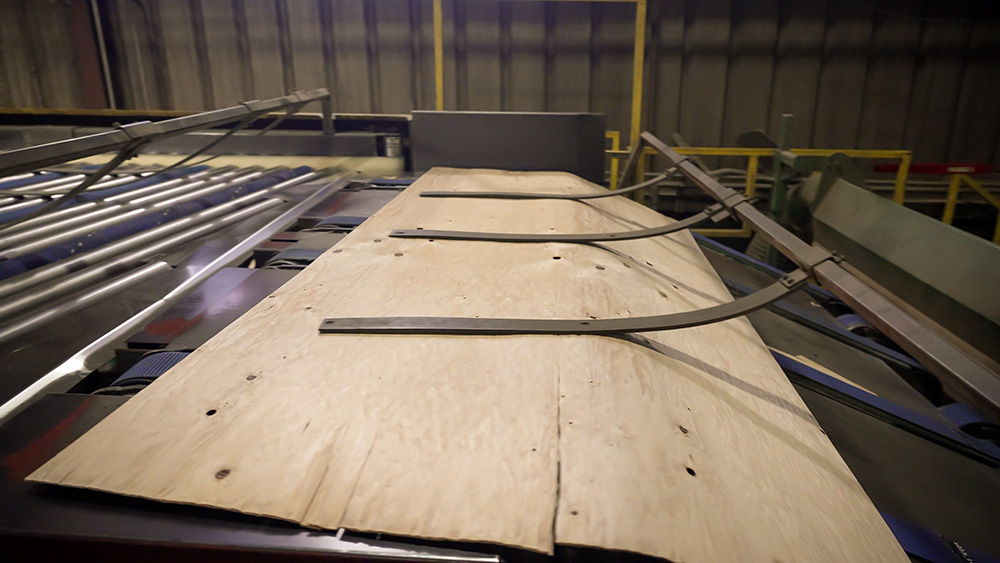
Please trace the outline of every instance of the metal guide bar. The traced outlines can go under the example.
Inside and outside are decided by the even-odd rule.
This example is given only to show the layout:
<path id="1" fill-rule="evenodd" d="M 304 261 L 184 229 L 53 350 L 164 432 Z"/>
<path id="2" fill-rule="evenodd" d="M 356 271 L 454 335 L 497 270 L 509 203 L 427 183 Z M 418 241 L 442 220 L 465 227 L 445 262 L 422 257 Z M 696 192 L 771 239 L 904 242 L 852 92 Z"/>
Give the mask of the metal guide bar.
<path id="1" fill-rule="evenodd" d="M 382 317 L 360 318 L 327 318 L 320 324 L 319 333 L 458 335 L 616 335 L 632 333 L 662 331 L 700 326 L 739 317 L 766 306 L 805 286 L 809 277 L 804 271 L 796 270 L 773 284 L 752 294 L 733 301 L 702 309 L 670 314 L 640 317 L 601 319 L 522 319 L 443 317 Z"/>
<path id="2" fill-rule="evenodd" d="M 410 229 L 394 229 L 389 236 L 396 238 L 409 238 L 503 242 L 556 242 L 579 243 L 619 241 L 654 237 L 669 234 L 690 228 L 709 220 L 716 220 L 729 214 L 721 205 L 715 204 L 696 214 L 683 220 L 664 226 L 628 231 L 604 233 L 556 234 L 555 233 L 527 234 L 436 230 Z"/>
<path id="3" fill-rule="evenodd" d="M 4 152 L 0 153 L 0 177 L 16 174 L 106 152 L 120 150 L 137 141 L 151 141 L 239 121 L 249 115 L 257 115 L 284 108 L 329 98 L 330 94 L 327 88 L 293 93 L 289 95 L 271 99 L 249 101 L 237 106 L 155 122 L 141 122 L 120 126 L 116 130 Z"/>
<path id="4" fill-rule="evenodd" d="M 241 106 L 154 123 L 142 122 L 124 126 L 118 125 L 117 130 L 94 135 L 1 153 L 0 159 L 16 163 L 7 167 L 0 167 L 0 177 L 9 167 L 14 173 L 22 171 L 18 166 L 43 166 L 38 162 L 51 152 L 58 156 L 51 157 L 60 162 L 118 149 L 118 153 L 80 184 L 34 211 L 0 227 L 0 231 L 7 230 L 16 225 L 48 213 L 93 185 L 127 159 L 134 157 L 143 147 L 156 140 L 177 135 L 191 130 L 229 123 L 238 119 L 238 124 L 223 135 L 182 160 L 159 171 L 161 174 L 173 169 L 190 160 L 202 152 L 231 136 L 261 115 L 273 109 L 284 108 L 295 111 L 311 101 L 329 98 L 330 94 L 325 88 L 313 91 L 296 93 L 272 100 L 244 102 Z M 124 139 L 118 139 L 115 135 L 124 135 Z M 206 122 L 205 117 L 215 117 Z"/>
<path id="5" fill-rule="evenodd" d="M 745 195 L 723 185 L 650 133 L 643 132 L 641 139 L 670 160 L 681 172 L 738 218 L 746 223 L 758 234 L 781 251 L 787 257 L 800 267 L 811 273 L 814 266 L 833 257 L 830 253 L 806 243 L 765 214 L 756 209 Z"/>
<path id="6" fill-rule="evenodd" d="M 550 199 L 573 200 L 587 200 L 618 196 L 634 192 L 648 187 L 667 179 L 672 174 L 669 170 L 649 180 L 625 188 L 594 193 L 578 194 L 565 194 L 522 192 L 497 192 L 447 191 L 429 191 L 421 192 L 420 197 L 453 198 L 488 199 Z"/>
<path id="7" fill-rule="evenodd" d="M 923 365 L 926 369 L 939 378 L 946 390 L 988 414 L 996 420 L 1000 420 L 1000 376 L 970 357 L 958 348 L 918 322 L 834 261 L 829 253 L 806 243 L 748 203 L 740 194 L 724 186 L 690 163 L 681 162 L 684 158 L 650 133 L 644 132 L 641 137 L 643 141 L 668 158 L 691 180 L 747 224 L 759 235 L 795 263 L 807 271 L 825 288 L 849 305 Z"/>
<path id="8" fill-rule="evenodd" d="M 950 392 L 1000 420 L 1000 377 L 925 327 L 845 270 L 829 252 L 806 243 L 754 207 L 744 195 L 724 186 L 651 134 L 646 132 L 641 135 L 642 141 L 665 156 L 687 177 L 801 268 L 774 285 L 727 304 L 696 311 L 660 316 L 623 319 L 567 320 L 456 318 L 438 317 L 327 318 L 320 325 L 320 333 L 435 334 L 614 334 L 682 328 L 715 322 L 742 315 L 780 299 L 814 276 L 822 285 L 856 309 L 863 317 L 872 322 L 940 379 Z M 483 235 L 483 233 L 462 234 L 437 232 L 435 238 Z M 541 239 L 524 240 L 524 235 L 512 235 L 520 242 L 535 242 Z M 416 231 L 423 238 L 430 238 L 428 231 Z"/>
<path id="9" fill-rule="evenodd" d="M 47 392 L 62 392 L 105 362 L 113 355 L 113 349 L 128 335 L 168 309 L 221 269 L 227 266 L 276 233 L 288 227 L 300 215 L 349 183 L 347 175 L 341 175 L 313 191 L 308 197 L 282 213 L 232 247 L 195 271 L 184 281 L 164 296 L 91 343 L 5 403 L 0 404 L 0 424 L 25 407 L 29 402 Z M 245 207 L 240 213 L 255 210 Z"/>

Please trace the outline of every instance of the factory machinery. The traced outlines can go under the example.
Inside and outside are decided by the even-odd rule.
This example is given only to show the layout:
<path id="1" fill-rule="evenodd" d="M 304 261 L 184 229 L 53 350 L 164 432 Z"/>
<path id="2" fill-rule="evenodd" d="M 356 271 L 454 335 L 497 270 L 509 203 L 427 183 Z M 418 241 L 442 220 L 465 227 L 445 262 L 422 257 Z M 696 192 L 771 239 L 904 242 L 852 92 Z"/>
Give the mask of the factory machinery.
<path id="1" fill-rule="evenodd" d="M 24 558 L 53 554 L 87 559 L 132 556 L 139 550 L 162 559 L 190 558 L 451 561 L 535 560 L 546 556 L 498 546 L 424 540 L 351 532 L 321 532 L 266 518 L 25 483 L 26 476 L 312 262 L 433 165 L 569 171 L 596 182 L 604 181 L 603 117 L 591 114 L 529 114 L 417 112 L 410 116 L 332 116 L 325 89 L 174 119 L 68 132 L 59 126 L 10 128 L 15 142 L 87 134 L 0 153 L 0 501 L 0 533 L 8 552 Z M 669 230 L 735 219 L 752 226 L 760 243 L 785 256 L 784 262 L 760 260 L 719 241 L 696 236 L 709 261 L 737 299 L 729 306 L 667 317 L 600 322 L 514 320 L 440 323 L 440 319 L 327 319 L 320 332 L 618 333 L 688 326 L 746 314 L 906 551 L 914 561 L 994 561 L 1000 559 L 1000 432 L 996 368 L 997 310 L 989 285 L 1000 266 L 996 247 L 873 196 L 849 159 L 804 157 L 778 150 L 774 163 L 797 175 L 787 214 L 771 216 L 647 133 L 642 142 L 659 152 L 666 172 L 607 196 L 624 198 L 668 180 L 698 187 L 712 204 Z M 392 236 L 532 241 L 537 235 L 400 230 Z M 554 558 L 566 560 L 642 559 L 628 554 L 559 546 Z M 324 104 L 321 116 L 290 115 L 313 101 Z M 627 185 L 641 146 L 635 146 L 619 184 Z M 604 237 L 658 236 L 661 232 L 615 232 Z M 969 262 L 987 275 L 964 282 Z M 909 245 L 892 241 L 900 232 Z"/>

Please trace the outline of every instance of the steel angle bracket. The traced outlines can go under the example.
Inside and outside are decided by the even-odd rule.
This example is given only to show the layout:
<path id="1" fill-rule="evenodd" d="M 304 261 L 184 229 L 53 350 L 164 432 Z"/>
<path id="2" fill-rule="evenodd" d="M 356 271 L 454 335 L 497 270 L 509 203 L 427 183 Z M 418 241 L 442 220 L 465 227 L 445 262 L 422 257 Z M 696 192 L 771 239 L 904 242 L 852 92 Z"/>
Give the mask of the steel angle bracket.
<path id="1" fill-rule="evenodd" d="M 452 240 L 529 243 L 553 242 L 584 243 L 631 240 L 661 236 L 694 227 L 706 221 L 719 221 L 730 214 L 721 204 L 714 204 L 702 211 L 683 220 L 667 225 L 639 230 L 605 233 L 557 234 L 553 233 L 529 234 L 412 229 L 395 229 L 388 236 L 396 238 L 411 238 Z"/>
<path id="2" fill-rule="evenodd" d="M 795 270 L 771 285 L 751 294 L 730 302 L 693 311 L 654 316 L 604 319 L 519 319 L 448 317 L 380 317 L 358 318 L 326 318 L 320 325 L 318 332 L 328 334 L 411 334 L 434 335 L 612 335 L 680 329 L 710 324 L 742 316 L 783 298 L 806 285 L 809 277 L 803 270 Z"/>
<path id="3" fill-rule="evenodd" d="M 628 194 L 652 186 L 668 178 L 673 174 L 677 167 L 675 166 L 653 178 L 625 188 L 614 190 L 607 190 L 603 192 L 582 194 L 564 194 L 521 192 L 494 192 L 454 191 L 427 191 L 419 193 L 421 197 L 448 198 L 495 199 L 522 199 L 527 200 L 536 199 L 587 200 L 618 196 Z"/>

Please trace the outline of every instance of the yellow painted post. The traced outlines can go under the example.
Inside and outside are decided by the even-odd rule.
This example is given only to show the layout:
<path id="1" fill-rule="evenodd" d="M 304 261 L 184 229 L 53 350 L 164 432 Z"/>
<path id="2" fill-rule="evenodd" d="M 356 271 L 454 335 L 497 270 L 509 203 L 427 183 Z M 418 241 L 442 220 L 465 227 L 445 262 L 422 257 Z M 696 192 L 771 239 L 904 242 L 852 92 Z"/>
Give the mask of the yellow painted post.
<path id="1" fill-rule="evenodd" d="M 748 198 L 752 198 L 756 192 L 756 183 L 758 168 L 759 157 L 755 155 L 749 157 L 745 188 L 745 193 Z M 752 231 L 749 225 L 744 222 L 740 235 L 746 237 L 752 236 Z"/>
<path id="2" fill-rule="evenodd" d="M 909 152 L 902 156 L 901 158 L 895 181 L 895 186 L 894 190 L 893 201 L 898 204 L 903 205 L 905 198 L 906 183 L 908 175 L 908 171 L 911 161 L 911 155 Z"/>
<path id="3" fill-rule="evenodd" d="M 951 179 L 945 207 L 942 219 L 944 223 L 951 225 L 953 220 L 956 205 L 962 181 L 964 175 L 960 174 L 954 174 Z"/>
<path id="4" fill-rule="evenodd" d="M 756 192 L 756 181 L 758 169 L 758 165 L 759 157 L 755 155 L 749 157 L 745 189 L 746 197 L 753 197 Z"/>
<path id="5" fill-rule="evenodd" d="M 646 14 L 646 0 L 637 0 L 636 9 L 634 47 L 632 97 L 631 127 L 630 132 L 630 147 L 634 147 L 639 141 L 641 130 L 641 121 L 643 93 L 644 50 L 645 44 Z"/>
<path id="6" fill-rule="evenodd" d="M 619 156 L 614 153 L 611 154 L 610 169 L 610 182 L 609 187 L 611 191 L 617 189 L 617 181 L 619 166 Z M 606 131 L 606 138 L 611 139 L 612 143 L 612 147 L 611 150 L 616 152 L 620 150 L 620 132 L 615 130 L 611 131 Z"/>
<path id="7" fill-rule="evenodd" d="M 443 29 L 442 0 L 433 0 L 434 53 L 435 75 L 435 94 L 436 100 L 435 107 L 437 111 L 444 111 L 444 94 L 443 90 L 444 86 L 443 69 Z"/>

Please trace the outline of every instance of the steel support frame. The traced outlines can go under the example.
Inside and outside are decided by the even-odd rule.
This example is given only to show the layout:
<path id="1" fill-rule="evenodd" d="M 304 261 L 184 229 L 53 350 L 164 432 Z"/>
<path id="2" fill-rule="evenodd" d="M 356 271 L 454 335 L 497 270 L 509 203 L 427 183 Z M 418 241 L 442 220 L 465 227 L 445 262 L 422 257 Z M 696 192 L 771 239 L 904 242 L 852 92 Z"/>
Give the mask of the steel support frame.
<path id="1" fill-rule="evenodd" d="M 110 359 L 116 346 L 133 332 L 171 307 L 221 269 L 231 264 L 277 232 L 285 229 L 303 213 L 334 193 L 348 185 L 350 178 L 344 174 L 328 181 L 297 203 L 246 237 L 240 242 L 200 268 L 182 283 L 158 300 L 140 311 L 81 350 L 12 398 L 0 406 L 0 425 L 21 410 L 32 401 L 46 393 L 66 391 L 81 379 Z"/>
<path id="2" fill-rule="evenodd" d="M 13 150 L 0 153 L 0 177 L 17 174 L 111 151 L 119 151 L 128 147 L 194 131 L 224 125 L 245 119 L 249 116 L 262 115 L 269 112 L 330 98 L 330 93 L 326 88 L 299 92 L 273 99 L 249 101 L 237 106 L 156 122 L 141 122 L 120 126 L 115 130 L 82 137 Z"/>
<path id="3" fill-rule="evenodd" d="M 996 374 L 929 329 L 925 327 L 845 269 L 826 251 L 806 243 L 748 203 L 745 196 L 719 183 L 650 133 L 644 132 L 641 139 L 677 166 L 681 172 L 740 219 L 784 255 L 814 277 L 818 283 L 842 300 L 922 364 L 930 372 L 939 378 L 943 387 L 954 397 L 980 409 L 996 420 L 1000 420 L 1000 375 Z"/>

